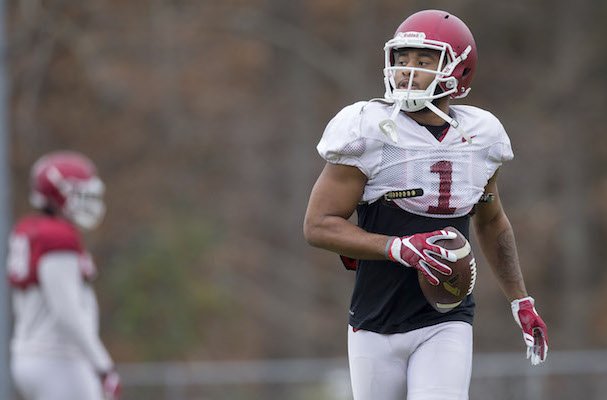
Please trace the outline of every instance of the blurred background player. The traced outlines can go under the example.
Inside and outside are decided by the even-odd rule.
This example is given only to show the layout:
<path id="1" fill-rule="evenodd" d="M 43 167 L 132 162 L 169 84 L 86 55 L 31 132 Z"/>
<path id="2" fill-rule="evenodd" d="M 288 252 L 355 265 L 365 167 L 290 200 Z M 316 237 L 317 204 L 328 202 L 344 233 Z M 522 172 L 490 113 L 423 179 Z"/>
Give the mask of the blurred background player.
<path id="1" fill-rule="evenodd" d="M 498 119 L 489 112 L 470 106 L 450 106 L 450 100 L 467 96 L 476 67 L 477 55 L 473 34 L 460 19 L 444 11 L 426 10 L 414 14 L 405 20 L 385 46 L 385 95 L 383 99 L 358 102 L 343 109 L 330 121 L 318 146 L 319 153 L 327 162 L 311 193 L 304 225 L 304 233 L 309 243 L 340 254 L 347 268 L 356 270 L 356 279 L 349 312 L 348 347 L 351 381 L 355 400 L 415 400 L 426 399 L 467 400 L 472 364 L 472 326 L 475 303 L 471 294 L 461 305 L 446 313 L 438 313 L 427 302 L 421 293 L 417 278 L 418 270 L 433 284 L 437 284 L 436 275 L 452 273 L 443 260 L 454 261 L 454 254 L 433 244 L 436 240 L 453 238 L 454 234 L 441 230 L 452 225 L 469 238 L 469 223 L 472 217 L 478 241 L 504 293 L 510 302 L 514 318 L 522 329 L 528 355 L 533 365 L 544 361 L 547 351 L 547 328 L 534 307 L 534 299 L 528 296 L 520 269 L 513 231 L 500 202 L 497 184 L 497 172 L 502 163 L 513 158 L 510 140 Z M 358 226 L 348 220 L 356 209 L 358 216 Z"/>
<path id="2" fill-rule="evenodd" d="M 11 231 L 7 268 L 11 285 L 14 314 L 14 329 L 11 346 L 11 370 L 16 388 L 24 400 L 87 400 L 118 399 L 120 382 L 111 358 L 98 335 L 98 304 L 91 282 L 95 278 L 96 268 L 84 245 L 79 229 L 89 230 L 95 228 L 103 218 L 105 211 L 103 199 L 104 185 L 97 175 L 95 165 L 86 157 L 76 152 L 53 152 L 40 158 L 33 166 L 31 172 L 31 204 L 38 212 L 20 219 Z"/>

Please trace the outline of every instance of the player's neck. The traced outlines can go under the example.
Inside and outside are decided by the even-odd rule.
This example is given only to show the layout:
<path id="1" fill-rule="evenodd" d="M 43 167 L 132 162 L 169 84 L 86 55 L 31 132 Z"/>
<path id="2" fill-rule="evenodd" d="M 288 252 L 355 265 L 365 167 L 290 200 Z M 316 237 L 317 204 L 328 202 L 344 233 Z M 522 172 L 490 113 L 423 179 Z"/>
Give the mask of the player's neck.
<path id="1" fill-rule="evenodd" d="M 408 116 L 418 123 L 424 125 L 437 126 L 441 126 L 445 124 L 445 120 L 440 117 L 429 109 L 425 108 L 421 110 L 416 112 L 405 112 Z M 449 114 L 449 103 L 447 99 L 441 99 L 434 104 L 442 111 L 447 114 Z"/>

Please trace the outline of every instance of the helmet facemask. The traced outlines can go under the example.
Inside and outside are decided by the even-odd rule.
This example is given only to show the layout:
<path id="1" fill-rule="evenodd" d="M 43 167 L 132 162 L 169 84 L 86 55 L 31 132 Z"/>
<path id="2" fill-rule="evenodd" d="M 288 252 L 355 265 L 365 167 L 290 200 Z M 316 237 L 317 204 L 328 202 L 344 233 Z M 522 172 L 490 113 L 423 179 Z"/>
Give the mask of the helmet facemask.
<path id="1" fill-rule="evenodd" d="M 384 98 L 394 104 L 390 118 L 383 120 L 379 123 L 379 127 L 394 143 L 398 141 L 395 119 L 398 113 L 402 110 L 408 112 L 415 112 L 427 108 L 433 112 L 457 130 L 466 142 L 471 143 L 471 138 L 469 134 L 459 127 L 459 123 L 452 118 L 433 103 L 434 100 L 448 96 L 452 98 L 464 98 L 471 88 L 460 88 L 460 83 L 453 74 L 460 63 L 466 59 L 473 49 L 470 44 L 457 56 L 449 43 L 442 41 L 427 39 L 425 33 L 412 31 L 397 32 L 394 38 L 388 41 L 384 46 L 385 58 L 384 78 L 385 90 Z M 429 49 L 441 52 L 436 70 L 405 66 L 395 66 L 395 57 L 399 49 L 407 48 Z M 424 89 L 413 89 L 413 85 L 415 73 L 429 73 L 434 75 L 433 81 Z M 398 88 L 395 77 L 401 71 L 408 71 L 410 75 L 408 88 L 404 89 Z"/>
<path id="2" fill-rule="evenodd" d="M 86 181 L 77 181 L 73 182 L 69 191 L 66 196 L 66 200 L 62 210 L 65 216 L 84 229 L 91 230 L 97 227 L 102 220 L 105 214 L 105 205 L 103 200 L 104 186 L 99 178 L 94 177 Z"/>
<path id="3" fill-rule="evenodd" d="M 470 45 L 457 57 L 449 43 L 426 39 L 426 35 L 422 32 L 399 32 L 395 37 L 387 42 L 384 47 L 385 57 L 384 82 L 386 91 L 384 97 L 388 100 L 400 104 L 400 109 L 409 112 L 419 111 L 426 107 L 427 103 L 443 97 L 462 98 L 468 94 L 469 89 L 463 93 L 457 94 L 458 82 L 456 78 L 451 75 L 459 63 L 466 58 L 471 49 Z M 437 70 L 406 66 L 396 66 L 395 62 L 398 51 L 405 48 L 416 48 L 434 50 L 440 53 Z M 413 89 L 412 85 L 416 73 L 428 73 L 436 76 L 426 89 Z M 410 75 L 408 88 L 398 88 L 395 78 L 397 74 L 407 70 Z"/>

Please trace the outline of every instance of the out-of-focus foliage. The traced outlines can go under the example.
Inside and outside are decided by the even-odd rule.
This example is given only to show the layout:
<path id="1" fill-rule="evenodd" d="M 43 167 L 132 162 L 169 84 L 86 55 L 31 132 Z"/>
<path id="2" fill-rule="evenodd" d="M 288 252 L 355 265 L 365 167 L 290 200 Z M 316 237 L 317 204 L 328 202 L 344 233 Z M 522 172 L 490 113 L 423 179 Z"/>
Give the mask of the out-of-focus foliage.
<path id="1" fill-rule="evenodd" d="M 226 281 L 225 273 L 208 258 L 210 248 L 221 242 L 221 227 L 209 226 L 208 219 L 192 214 L 187 219 L 178 216 L 169 220 L 160 220 L 139 231 L 126 249 L 117 248 L 112 252 L 114 256 L 107 263 L 113 267 L 112 274 L 104 274 L 100 286 L 108 286 L 113 289 L 104 294 L 108 311 L 104 314 L 104 325 L 111 327 L 113 332 L 128 342 L 129 346 L 120 350 L 120 354 L 128 354 L 135 359 L 162 359 L 183 355 L 193 356 L 192 351 L 219 329 L 215 321 L 240 315 Z"/>
<path id="2" fill-rule="evenodd" d="M 607 321 L 602 310 L 607 301 L 607 277 L 604 266 L 607 231 L 607 138 L 605 127 L 607 53 L 605 47 L 607 6 L 601 1 L 484 1 L 308 0 L 105 1 L 15 0 L 9 3 L 8 57 L 11 87 L 11 156 L 15 215 L 27 212 L 27 175 L 30 164 L 45 151 L 66 147 L 84 152 L 96 162 L 108 187 L 109 212 L 102 229 L 87 238 L 103 270 L 98 285 L 103 315 L 102 333 L 117 361 L 344 355 L 348 300 L 354 276 L 342 269 L 335 255 L 306 246 L 301 227 L 309 192 L 323 164 L 314 149 L 328 120 L 346 104 L 382 95 L 383 44 L 406 15 L 423 8 L 444 8 L 463 18 L 474 32 L 479 50 L 479 67 L 467 102 L 490 110 L 500 118 L 511 136 L 516 156 L 500 173 L 500 192 L 516 232 L 527 285 L 550 328 L 551 347 L 565 349 L 606 345 Z M 481 263 L 476 291 L 478 307 L 474 345 L 481 350 L 521 350 L 519 333 L 485 263 Z"/>

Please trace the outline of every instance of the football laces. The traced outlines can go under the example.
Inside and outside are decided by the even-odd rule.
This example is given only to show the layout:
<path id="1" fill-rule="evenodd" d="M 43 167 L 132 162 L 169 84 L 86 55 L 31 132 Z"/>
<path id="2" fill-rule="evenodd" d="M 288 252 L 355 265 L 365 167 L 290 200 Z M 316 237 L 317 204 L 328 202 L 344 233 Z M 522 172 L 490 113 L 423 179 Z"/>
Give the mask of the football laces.
<path id="1" fill-rule="evenodd" d="M 470 262 L 470 267 L 471 275 L 470 284 L 469 288 L 467 292 L 467 296 L 471 294 L 474 288 L 476 280 L 477 275 L 477 271 L 475 258 L 472 258 Z"/>

